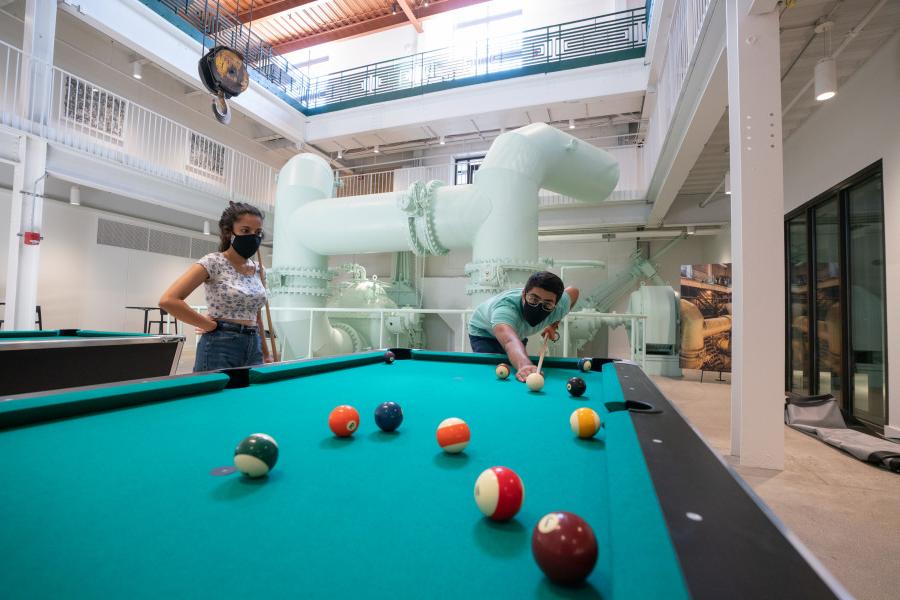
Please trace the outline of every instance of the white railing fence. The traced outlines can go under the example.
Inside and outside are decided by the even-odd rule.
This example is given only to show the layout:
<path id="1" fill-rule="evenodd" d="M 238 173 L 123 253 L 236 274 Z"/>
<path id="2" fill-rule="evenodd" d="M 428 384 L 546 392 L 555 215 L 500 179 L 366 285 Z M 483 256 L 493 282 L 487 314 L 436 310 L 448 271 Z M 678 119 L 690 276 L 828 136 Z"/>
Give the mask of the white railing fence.
<path id="1" fill-rule="evenodd" d="M 0 41 L 0 123 L 43 139 L 202 191 L 223 196 L 229 199 L 247 201 L 267 210 L 274 206 L 275 171 L 272 167 L 144 107 L 73 74 L 28 56 L 19 49 Z"/>
<path id="2" fill-rule="evenodd" d="M 708 10 L 714 0 L 678 0 L 667 36 L 660 33 L 658 38 L 668 44 L 656 84 L 656 104 L 649 116 L 644 147 L 644 176 L 649 185 L 667 136 L 677 104 L 682 92 L 683 84 L 694 55 L 694 51 L 707 16 Z"/>

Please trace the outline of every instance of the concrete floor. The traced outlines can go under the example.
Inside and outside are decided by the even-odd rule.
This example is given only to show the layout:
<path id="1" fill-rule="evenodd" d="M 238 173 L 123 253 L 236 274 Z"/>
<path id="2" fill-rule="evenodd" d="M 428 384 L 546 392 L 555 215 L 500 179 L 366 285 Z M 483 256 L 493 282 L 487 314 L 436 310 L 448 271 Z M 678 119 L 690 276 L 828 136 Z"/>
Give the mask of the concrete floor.
<path id="1" fill-rule="evenodd" d="M 723 454 L 743 478 L 850 593 L 861 600 L 900 599 L 900 475 L 861 462 L 840 451 L 785 426 L 785 469 L 781 471 L 742 467 L 730 455 L 730 384 L 713 382 L 717 375 L 704 375 L 704 383 L 699 383 L 699 372 L 686 371 L 683 379 L 653 378 L 659 388 L 682 412 L 713 448 Z"/>
<path id="2" fill-rule="evenodd" d="M 685 371 L 685 377 L 678 379 L 654 377 L 657 386 L 682 412 L 713 448 L 722 453 L 744 479 L 852 595 L 861 600 L 894 600 L 900 597 L 900 492 L 900 475 L 866 464 L 792 429 L 785 427 L 785 469 L 781 471 L 742 467 L 730 455 L 730 383 L 716 382 L 717 374 L 705 374 L 703 383 L 699 383 L 699 371 Z M 194 359 L 194 348 L 188 344 L 181 356 L 178 372 L 190 372 Z"/>

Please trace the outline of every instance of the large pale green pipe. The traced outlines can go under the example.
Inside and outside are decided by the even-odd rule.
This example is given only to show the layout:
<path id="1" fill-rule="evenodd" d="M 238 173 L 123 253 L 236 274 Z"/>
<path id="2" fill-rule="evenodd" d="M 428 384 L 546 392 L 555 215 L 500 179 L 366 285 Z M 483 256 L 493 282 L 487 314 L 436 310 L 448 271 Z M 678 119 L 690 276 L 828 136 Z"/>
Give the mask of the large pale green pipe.
<path id="1" fill-rule="evenodd" d="M 500 135 L 493 143 L 471 186 L 419 185 L 413 191 L 385 193 L 334 199 L 319 186 L 314 195 L 305 194 L 302 203 L 287 199 L 310 184 L 303 181 L 310 164 L 317 163 L 315 178 L 324 183 L 321 170 L 328 167 L 324 160 L 304 154 L 304 162 L 291 161 L 281 170 L 276 200 L 276 264 L 293 270 L 309 264 L 316 270 L 325 264 L 323 255 L 407 251 L 414 244 L 424 245 L 417 250 L 425 254 L 472 247 L 473 261 L 465 268 L 472 281 L 467 289 L 473 305 L 492 294 L 523 283 L 530 273 L 543 267 L 538 256 L 538 191 L 543 188 L 587 202 L 603 201 L 613 192 L 619 177 L 618 163 L 610 154 L 544 123 L 537 123 Z M 282 261 L 279 253 L 286 244 L 291 246 L 289 261 Z M 286 172 L 292 184 L 282 185 Z"/>
<path id="2" fill-rule="evenodd" d="M 295 241 L 293 231 L 296 227 L 296 217 L 303 207 L 319 199 L 331 197 L 334 185 L 333 173 L 327 162 L 313 154 L 301 154 L 290 159 L 281 170 L 277 180 L 273 251 L 273 264 L 269 277 L 272 307 L 299 308 L 323 307 L 329 294 L 328 285 L 332 275 L 328 272 L 327 257 L 311 250 L 305 245 Z M 282 338 L 284 358 L 295 358 L 307 355 L 311 326 L 314 354 L 340 354 L 355 350 L 349 337 L 345 332 L 332 328 L 322 313 L 274 311 L 276 330 Z"/>

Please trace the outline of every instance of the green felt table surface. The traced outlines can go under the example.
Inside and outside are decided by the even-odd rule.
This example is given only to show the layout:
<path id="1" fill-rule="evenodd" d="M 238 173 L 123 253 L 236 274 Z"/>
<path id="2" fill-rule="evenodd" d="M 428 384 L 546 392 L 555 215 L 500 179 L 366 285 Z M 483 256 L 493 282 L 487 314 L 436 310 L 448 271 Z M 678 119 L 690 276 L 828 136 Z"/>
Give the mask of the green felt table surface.
<path id="1" fill-rule="evenodd" d="M 496 380 L 492 365 L 429 360 L 399 360 L 394 364 L 365 364 L 226 390 L 198 392 L 179 398 L 0 431 L 0 548 L 5 548 L 0 570 L 4 598 L 338 598 L 682 598 L 688 595 L 628 413 L 607 411 L 603 402 L 622 400 L 613 366 L 583 375 L 589 390 L 580 400 L 567 395 L 564 382 L 578 372 L 571 368 L 545 368 L 546 386 L 543 393 L 529 393 L 522 383 Z M 599 563 L 586 584 L 572 590 L 549 583 L 535 564 L 530 549 L 532 529 L 542 515 L 556 509 L 578 513 L 592 525 L 600 543 Z M 495 523 L 482 516 L 473 499 L 474 481 L 483 469 L 500 465 L 514 469 L 525 482 L 524 507 L 511 522 Z M 272 435 L 280 445 L 279 462 L 268 477 L 254 481 L 237 474 L 215 478 L 209 470 L 231 464 L 235 445 L 255 431 Z M 473 439 L 463 454 L 442 453 L 434 437 L 439 421 L 458 416 L 469 423 Z M 600 413 L 606 428 L 593 440 L 577 440 L 569 429 L 569 415 L 578 406 L 590 406 Z M 340 404 L 353 404 L 361 414 L 360 430 L 350 439 L 334 438 L 327 425 L 329 410 Z M 402 404 L 404 423 L 394 435 L 378 431 L 372 416 L 375 406 L 388 399 Z"/>

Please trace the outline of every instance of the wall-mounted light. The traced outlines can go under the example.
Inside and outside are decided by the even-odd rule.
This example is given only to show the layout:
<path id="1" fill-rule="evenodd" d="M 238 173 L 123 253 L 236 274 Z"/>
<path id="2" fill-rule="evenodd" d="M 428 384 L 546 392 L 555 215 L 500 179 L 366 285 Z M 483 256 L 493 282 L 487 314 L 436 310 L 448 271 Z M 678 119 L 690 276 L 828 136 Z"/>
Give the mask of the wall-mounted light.
<path id="1" fill-rule="evenodd" d="M 732 191 L 731 192 L 730 177 L 730 171 L 727 171 L 725 177 L 724 182 L 725 194 L 727 195 L 731 195 Z"/>
<path id="2" fill-rule="evenodd" d="M 378 154 L 380 151 L 379 145 L 375 144 L 377 145 L 374 145 L 373 152 L 376 154 Z"/>
<path id="3" fill-rule="evenodd" d="M 429 0 L 424 0 L 423 5 L 424 7 L 428 7 L 429 5 Z"/>
<path id="4" fill-rule="evenodd" d="M 139 60 L 132 63 L 132 69 L 133 78 L 138 79 L 138 80 L 142 79 L 142 64 Z"/>
<path id="5" fill-rule="evenodd" d="M 570 130 L 575 129 L 575 124 L 574 119 L 569 119 L 568 126 L 568 127 Z"/>
<path id="6" fill-rule="evenodd" d="M 343 153 L 342 149 L 339 149 L 337 155 L 337 159 L 339 160 L 343 158 Z"/>
<path id="7" fill-rule="evenodd" d="M 392 14 L 395 15 L 397 14 L 397 5 L 395 2 L 393 5 L 392 3 L 391 10 Z"/>
<path id="8" fill-rule="evenodd" d="M 80 188 L 74 185 L 70 187 L 69 194 L 69 201 L 70 205 L 76 206 L 80 206 L 81 202 L 80 201 Z"/>
<path id="9" fill-rule="evenodd" d="M 441 135 L 439 139 L 439 144 L 441 145 L 445 145 L 446 141 L 445 136 L 443 135 Z"/>
<path id="10" fill-rule="evenodd" d="M 837 92 L 837 75 L 836 60 L 831 54 L 831 33 L 834 24 L 830 20 L 819 24 L 815 28 L 815 34 L 822 34 L 824 39 L 823 46 L 823 56 L 817 63 L 814 70 L 815 94 L 816 101 L 825 101 L 834 97 Z"/>
<path id="11" fill-rule="evenodd" d="M 210 235 L 210 225 L 209 221 L 204 221 L 202 231 L 204 235 Z"/>
<path id="12" fill-rule="evenodd" d="M 695 227 L 693 226 L 688 226 L 686 230 L 686 232 L 688 236 L 692 236 L 695 235 Z"/>

